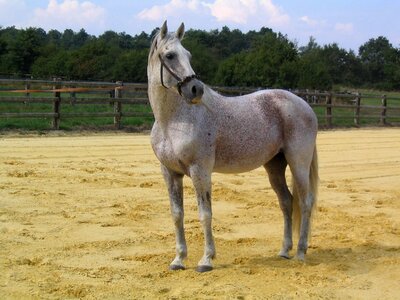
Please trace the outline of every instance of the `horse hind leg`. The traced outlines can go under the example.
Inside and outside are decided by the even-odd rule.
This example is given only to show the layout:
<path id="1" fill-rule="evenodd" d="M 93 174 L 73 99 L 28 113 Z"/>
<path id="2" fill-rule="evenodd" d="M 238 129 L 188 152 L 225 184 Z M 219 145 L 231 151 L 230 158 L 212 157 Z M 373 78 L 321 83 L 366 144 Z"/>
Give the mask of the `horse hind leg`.
<path id="1" fill-rule="evenodd" d="M 289 259 L 290 258 L 289 251 L 293 248 L 292 233 L 292 208 L 293 198 L 288 188 L 285 176 L 285 171 L 287 166 L 287 162 L 285 157 L 283 153 L 279 153 L 274 157 L 264 166 L 268 174 L 269 180 L 272 188 L 277 195 L 279 201 L 280 207 L 282 211 L 284 220 L 284 233 L 282 247 L 281 251 L 279 252 L 279 256 Z"/>
<path id="2" fill-rule="evenodd" d="M 304 261 L 308 246 L 308 241 L 310 230 L 312 213 L 316 206 L 318 183 L 318 165 L 316 148 L 312 151 L 309 160 L 299 159 L 289 162 L 293 177 L 293 195 L 294 223 L 296 228 L 299 232 L 299 238 L 296 258 L 299 260 Z"/>

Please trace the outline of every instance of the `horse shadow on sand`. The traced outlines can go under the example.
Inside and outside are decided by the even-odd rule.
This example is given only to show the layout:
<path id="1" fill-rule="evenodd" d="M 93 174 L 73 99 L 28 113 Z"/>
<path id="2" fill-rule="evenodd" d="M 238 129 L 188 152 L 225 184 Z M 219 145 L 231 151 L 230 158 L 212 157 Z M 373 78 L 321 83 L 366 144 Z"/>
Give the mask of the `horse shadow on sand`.
<path id="1" fill-rule="evenodd" d="M 367 273 L 372 269 L 380 265 L 385 261 L 392 262 L 398 262 L 400 258 L 400 247 L 383 245 L 375 242 L 367 242 L 352 247 L 318 248 L 310 249 L 305 262 L 299 261 L 295 259 L 285 259 L 276 255 L 272 256 L 258 256 L 250 258 L 243 266 L 249 268 L 258 268 L 260 267 L 284 269 L 302 267 L 317 268 L 321 266 L 325 266 L 340 270 L 348 274 L 360 274 Z M 222 266 L 223 269 L 228 266 Z"/>

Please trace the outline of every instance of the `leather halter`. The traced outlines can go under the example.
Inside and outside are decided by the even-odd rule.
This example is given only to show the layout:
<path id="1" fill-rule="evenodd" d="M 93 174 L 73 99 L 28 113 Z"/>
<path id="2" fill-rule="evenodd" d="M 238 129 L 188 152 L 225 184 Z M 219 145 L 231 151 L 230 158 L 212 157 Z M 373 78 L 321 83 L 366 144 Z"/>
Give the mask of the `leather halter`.
<path id="1" fill-rule="evenodd" d="M 178 81 L 176 86 L 179 93 L 179 95 L 183 96 L 182 95 L 182 91 L 181 90 L 182 86 L 188 83 L 193 79 L 198 79 L 199 77 L 198 75 L 194 74 L 186 77 L 182 79 L 172 70 L 168 66 L 162 58 L 160 53 L 159 55 L 159 58 L 161 63 L 160 72 L 161 83 L 164 88 L 169 89 L 164 83 L 163 74 L 163 68 L 164 68 Z"/>

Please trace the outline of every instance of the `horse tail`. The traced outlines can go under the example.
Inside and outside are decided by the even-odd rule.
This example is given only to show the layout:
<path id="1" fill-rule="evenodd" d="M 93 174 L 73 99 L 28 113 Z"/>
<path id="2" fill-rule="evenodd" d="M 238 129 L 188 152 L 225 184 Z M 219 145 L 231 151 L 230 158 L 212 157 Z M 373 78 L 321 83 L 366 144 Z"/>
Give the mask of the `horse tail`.
<path id="1" fill-rule="evenodd" d="M 318 158 L 316 145 L 314 148 L 312 161 L 310 166 L 309 179 L 309 193 L 311 201 L 312 201 L 311 206 L 312 206 L 311 219 L 310 224 L 317 206 L 318 190 L 319 179 L 318 170 Z M 300 230 L 301 216 L 301 212 L 299 202 L 299 198 L 294 177 L 292 183 L 293 207 L 293 229 L 295 233 L 299 235 Z M 309 235 L 311 231 L 310 229 Z M 311 229 L 311 224 L 310 227 Z"/>

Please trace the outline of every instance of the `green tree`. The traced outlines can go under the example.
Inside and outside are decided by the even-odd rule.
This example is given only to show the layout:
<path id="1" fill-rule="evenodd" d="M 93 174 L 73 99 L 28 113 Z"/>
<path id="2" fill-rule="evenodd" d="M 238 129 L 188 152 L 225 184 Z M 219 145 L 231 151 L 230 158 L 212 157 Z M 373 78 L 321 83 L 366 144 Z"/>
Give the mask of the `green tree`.
<path id="1" fill-rule="evenodd" d="M 191 52 L 192 56 L 191 65 L 194 70 L 201 78 L 201 79 L 209 84 L 213 84 L 215 75 L 217 68 L 218 62 L 218 58 L 214 55 L 212 51 L 209 50 L 206 45 L 202 43 L 198 40 L 193 38 L 186 38 L 183 43 L 186 48 Z"/>
<path id="2" fill-rule="evenodd" d="M 400 50 L 393 47 L 392 45 L 386 37 L 381 36 L 375 39 L 371 39 L 359 48 L 359 55 L 364 68 L 364 80 L 380 88 L 391 89 L 399 87 L 400 59 Z"/>
<path id="3" fill-rule="evenodd" d="M 120 53 L 120 51 L 117 47 L 108 44 L 103 40 L 94 40 L 82 46 L 79 50 L 75 50 L 71 55 L 72 73 L 76 79 L 85 80 L 112 80 L 112 67 Z"/>
<path id="4" fill-rule="evenodd" d="M 306 88 L 324 90 L 329 90 L 332 88 L 333 82 L 331 74 L 329 74 L 328 68 L 325 59 L 322 59 L 324 56 L 322 47 L 318 45 L 313 37 L 310 37 L 309 43 L 304 47 L 300 48 L 300 57 L 298 67 L 299 74 L 298 85 L 299 88 Z"/>
<path id="5" fill-rule="evenodd" d="M 54 52 L 48 56 L 42 56 L 37 59 L 32 66 L 31 72 L 34 78 L 39 78 L 50 79 L 56 77 L 60 77 L 70 79 L 78 79 L 73 72 L 72 52 L 67 50 L 61 49 Z"/>
<path id="6" fill-rule="evenodd" d="M 364 85 L 388 89 L 400 89 L 400 49 L 392 46 L 387 38 L 381 36 L 370 40 L 360 47 L 358 55 L 351 51 L 344 50 L 336 43 L 320 46 L 312 37 L 307 45 L 299 48 L 284 35 L 275 32 L 269 28 L 262 28 L 258 31 L 251 31 L 245 34 L 238 30 L 232 30 L 225 26 L 220 30 L 188 30 L 182 43 L 192 54 L 192 67 L 205 83 L 217 85 L 266 87 L 331 89 L 333 85 L 358 86 Z M 147 54 L 157 29 L 148 34 L 144 32 L 134 36 L 121 32 L 107 31 L 98 37 L 91 36 L 83 29 L 77 32 L 67 28 L 63 33 L 51 29 L 47 34 L 43 29 L 37 28 L 18 29 L 14 27 L 0 28 L 0 74 L 8 76 L 31 74 L 38 78 L 63 77 L 71 79 L 90 80 L 117 80 L 146 82 Z"/>
<path id="7" fill-rule="evenodd" d="M 142 34 L 137 35 L 133 38 L 130 36 L 123 36 L 123 40 L 127 40 L 125 43 L 128 43 L 128 39 L 129 37 L 129 42 L 130 46 L 125 48 L 128 49 L 143 50 L 147 50 L 150 48 L 151 44 L 151 36 L 147 34 L 144 32 L 140 33 Z"/>
<path id="8" fill-rule="evenodd" d="M 294 68 L 297 57 L 297 50 L 294 44 L 288 40 L 286 36 L 274 33 L 272 30 L 265 28 L 258 34 L 254 32 L 249 32 L 249 37 L 252 42 L 250 48 L 232 56 L 221 63 L 218 70 L 216 81 L 222 85 L 240 85 L 260 87 L 270 87 L 285 86 L 290 87 L 296 80 L 296 69 Z"/>
<path id="9" fill-rule="evenodd" d="M 113 78 L 116 80 L 120 80 L 134 82 L 147 82 L 147 64 L 148 50 L 133 50 L 125 52 L 118 57 L 113 68 Z"/>
<path id="10" fill-rule="evenodd" d="M 247 76 L 244 75 L 246 55 L 244 52 L 233 55 L 220 63 L 217 71 L 215 80 L 218 85 L 225 86 L 254 86 L 251 82 L 247 81 Z"/>
<path id="11" fill-rule="evenodd" d="M 8 57 L 10 61 L 11 67 L 10 71 L 17 74 L 26 74 L 30 73 L 30 69 L 36 58 L 38 58 L 40 54 L 41 48 L 44 45 L 46 37 L 46 33 L 42 29 L 32 28 L 26 28 L 28 29 L 18 31 L 18 33 L 15 39 L 9 42 L 8 50 Z"/>
<path id="12" fill-rule="evenodd" d="M 347 51 L 339 47 L 335 42 L 334 44 L 329 44 L 320 49 L 319 60 L 324 63 L 327 70 L 331 79 L 334 84 L 348 85 L 355 85 L 360 83 L 359 74 L 361 70 L 361 64 L 355 55 L 353 51 Z"/>
<path id="13" fill-rule="evenodd" d="M 47 34 L 47 43 L 50 44 L 54 45 L 58 47 L 62 46 L 61 45 L 62 35 L 62 33 L 57 30 L 50 30 Z"/>

